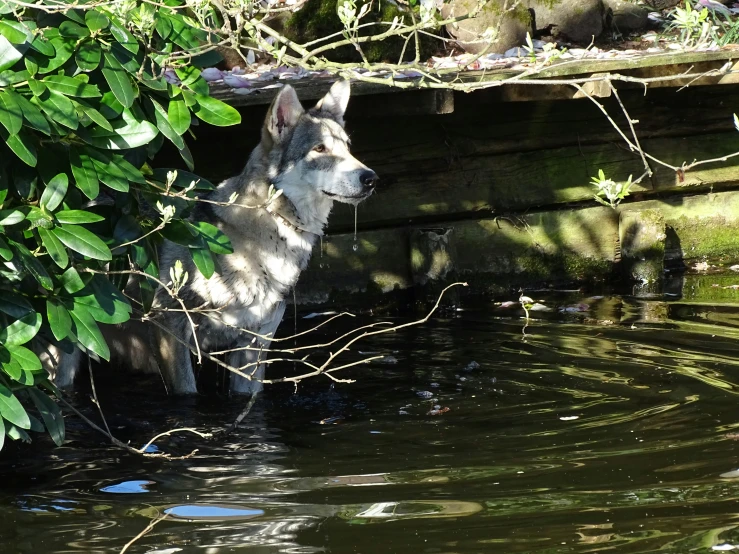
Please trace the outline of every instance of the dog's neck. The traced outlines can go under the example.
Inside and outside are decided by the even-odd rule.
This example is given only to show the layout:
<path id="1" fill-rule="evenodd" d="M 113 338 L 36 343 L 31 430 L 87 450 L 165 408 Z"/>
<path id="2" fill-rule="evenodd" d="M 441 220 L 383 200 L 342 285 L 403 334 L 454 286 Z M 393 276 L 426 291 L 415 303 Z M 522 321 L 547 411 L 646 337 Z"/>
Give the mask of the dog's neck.
<path id="1" fill-rule="evenodd" d="M 278 195 L 273 195 L 273 198 L 265 203 L 263 207 L 271 216 L 284 225 L 299 233 L 308 233 L 320 236 L 323 236 L 323 226 L 318 227 L 306 224 L 301 217 L 297 207 L 281 190 L 281 189 L 274 188 Z M 275 186 L 271 184 L 270 189 Z"/>

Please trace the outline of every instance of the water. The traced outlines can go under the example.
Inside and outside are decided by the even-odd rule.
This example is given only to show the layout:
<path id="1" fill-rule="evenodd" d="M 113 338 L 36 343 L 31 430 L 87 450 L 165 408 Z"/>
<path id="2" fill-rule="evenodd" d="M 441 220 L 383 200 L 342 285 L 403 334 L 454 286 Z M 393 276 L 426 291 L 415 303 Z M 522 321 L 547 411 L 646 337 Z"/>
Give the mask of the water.
<path id="1" fill-rule="evenodd" d="M 41 442 L 3 452 L 0 524 L 1 552 L 117 553 L 152 522 L 154 527 L 130 546 L 127 553 L 198 552 L 464 553 L 713 552 L 739 545 L 739 328 L 739 304 L 716 306 L 684 302 L 647 302 L 626 298 L 549 297 L 544 298 L 545 311 L 534 311 L 523 336 L 520 306 L 494 307 L 489 301 L 475 302 L 476 310 L 446 311 L 424 325 L 362 341 L 345 361 L 381 353 L 386 357 L 336 376 L 359 379 L 354 385 L 336 384 L 325 379 L 269 388 L 234 435 L 211 441 L 179 434 L 158 442 L 159 451 L 182 455 L 198 450 L 191 458 L 168 461 L 134 456 L 111 447 L 77 420 L 69 418 L 69 441 L 59 450 Z M 120 438 L 138 447 L 159 431 L 172 427 L 223 428 L 237 416 L 243 404 L 212 396 L 178 401 L 161 396 L 156 380 L 109 382 L 98 386 L 111 429 Z M 334 337 L 352 326 L 375 320 L 367 317 L 348 322 L 339 320 L 321 328 L 322 338 Z M 93 419 L 97 413 L 84 386 L 72 399 Z M 320 318 L 300 322 L 302 328 L 315 325 Z"/>

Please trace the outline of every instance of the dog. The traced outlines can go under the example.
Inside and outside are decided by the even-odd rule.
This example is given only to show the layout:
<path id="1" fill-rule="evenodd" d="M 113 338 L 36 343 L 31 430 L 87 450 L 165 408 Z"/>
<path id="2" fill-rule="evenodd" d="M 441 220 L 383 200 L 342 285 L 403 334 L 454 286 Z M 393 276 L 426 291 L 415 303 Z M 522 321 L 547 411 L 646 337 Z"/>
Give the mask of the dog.
<path id="1" fill-rule="evenodd" d="M 230 391 L 237 394 L 253 394 L 261 390 L 265 367 L 259 354 L 268 348 L 285 310 L 285 298 L 309 262 L 313 247 L 323 232 L 334 202 L 357 204 L 374 193 L 378 175 L 351 155 L 349 138 L 344 129 L 344 116 L 350 96 L 349 81 L 337 81 L 313 109 L 304 110 L 293 88 L 287 85 L 280 90 L 268 110 L 261 132 L 261 141 L 252 152 L 242 173 L 223 182 L 196 204 L 191 217 L 195 221 L 206 221 L 216 226 L 230 238 L 234 253 L 216 255 L 218 270 L 207 280 L 196 268 L 185 246 L 165 241 L 160 250 L 160 281 L 170 281 L 170 271 L 179 260 L 189 278 L 177 295 L 190 311 L 192 322 L 176 300 L 161 286 L 154 299 L 155 323 L 131 322 L 117 329 L 105 329 L 112 355 L 134 369 L 160 372 L 170 394 L 195 394 L 197 390 L 191 357 L 195 328 L 199 348 L 204 352 L 230 350 L 225 363 L 234 368 L 245 368 L 242 376 L 231 372 Z M 58 387 L 70 386 L 81 358 L 80 352 L 64 355 L 52 347 L 41 355 Z"/>

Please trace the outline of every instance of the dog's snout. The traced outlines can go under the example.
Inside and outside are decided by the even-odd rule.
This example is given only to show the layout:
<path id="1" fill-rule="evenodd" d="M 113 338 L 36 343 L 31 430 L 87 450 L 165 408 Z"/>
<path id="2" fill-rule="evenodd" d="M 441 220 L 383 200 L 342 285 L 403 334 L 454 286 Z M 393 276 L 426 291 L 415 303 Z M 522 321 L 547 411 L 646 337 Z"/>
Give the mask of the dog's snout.
<path id="1" fill-rule="evenodd" d="M 360 176 L 360 181 L 363 186 L 368 189 L 372 189 L 376 186 L 378 179 L 377 175 L 374 171 L 368 170 L 363 172 Z"/>

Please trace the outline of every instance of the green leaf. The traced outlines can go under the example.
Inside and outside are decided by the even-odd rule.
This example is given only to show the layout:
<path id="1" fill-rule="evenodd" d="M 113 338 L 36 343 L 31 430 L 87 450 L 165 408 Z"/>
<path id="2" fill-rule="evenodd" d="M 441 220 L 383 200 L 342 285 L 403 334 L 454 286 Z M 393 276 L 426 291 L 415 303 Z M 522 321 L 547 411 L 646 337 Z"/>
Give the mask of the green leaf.
<path id="1" fill-rule="evenodd" d="M 24 429 L 30 429 L 30 420 L 25 410 L 17 399 L 8 388 L 0 384 L 0 414 L 4 419 L 17 426 Z"/>
<path id="2" fill-rule="evenodd" d="M 56 213 L 55 217 L 59 223 L 72 224 L 82 224 L 99 222 L 104 220 L 105 218 L 97 214 L 82 210 L 63 210 Z"/>
<path id="3" fill-rule="evenodd" d="M 209 249 L 190 249 L 189 251 L 191 254 L 193 261 L 200 272 L 206 279 L 210 279 L 215 271 L 215 261 Z"/>
<path id="4" fill-rule="evenodd" d="M 183 134 L 189 129 L 191 122 L 191 117 L 190 112 L 184 101 L 185 100 L 170 100 L 168 108 L 168 120 L 175 132 L 179 135 Z"/>
<path id="5" fill-rule="evenodd" d="M 102 51 L 100 47 L 97 43 L 88 41 L 80 45 L 75 55 L 75 61 L 81 70 L 87 72 L 96 70 L 99 67 L 102 56 Z M 88 13 L 94 13 L 91 9 Z"/>
<path id="6" fill-rule="evenodd" d="M 45 56 L 50 57 L 55 57 L 55 49 L 53 45 L 45 38 L 43 34 L 37 34 L 30 44 L 31 48 L 37 52 Z"/>
<path id="7" fill-rule="evenodd" d="M 90 30 L 72 21 L 64 21 L 58 27 L 60 35 L 64 37 L 74 38 L 77 39 L 86 37 L 90 35 Z"/>
<path id="8" fill-rule="evenodd" d="M 74 303 L 70 313 L 74 326 L 74 331 L 80 343 L 87 349 L 95 353 L 108 362 L 110 358 L 110 351 L 97 324 L 85 305 Z"/>
<path id="9" fill-rule="evenodd" d="M 54 443 L 59 447 L 63 444 L 65 437 L 65 428 L 63 415 L 58 405 L 47 395 L 35 388 L 29 388 L 28 392 L 34 404 L 38 410 L 49 433 Z"/>
<path id="10" fill-rule="evenodd" d="M 127 180 L 133 182 L 141 184 L 146 184 L 146 179 L 140 170 L 119 154 L 112 154 L 112 162 L 120 169 Z"/>
<path id="11" fill-rule="evenodd" d="M 24 245 L 8 239 L 11 248 L 18 257 L 25 268 L 36 280 L 41 286 L 47 290 L 53 290 L 53 281 L 43 266 Z"/>
<path id="12" fill-rule="evenodd" d="M 168 120 L 168 113 L 155 99 L 150 99 L 155 118 L 156 125 L 163 135 L 168 139 L 179 149 L 184 149 L 184 142 L 182 138 L 173 128 Z"/>
<path id="13" fill-rule="evenodd" d="M 106 278 L 96 274 L 85 288 L 76 293 L 72 299 L 75 304 L 83 305 L 94 319 L 98 322 L 108 324 L 115 324 L 124 323 L 130 319 L 131 307 L 125 296 Z"/>
<path id="14" fill-rule="evenodd" d="M 28 84 L 34 96 L 42 96 L 47 90 L 46 86 L 42 82 L 32 78 L 28 79 Z"/>
<path id="15" fill-rule="evenodd" d="M 112 258 L 109 248 L 101 239 L 91 232 L 83 227 L 72 225 L 63 225 L 53 230 L 59 240 L 71 249 L 87 257 L 104 261 L 108 261 Z"/>
<path id="16" fill-rule="evenodd" d="M 68 190 L 68 176 L 64 173 L 59 173 L 50 180 L 40 198 L 40 207 L 45 210 L 52 212 L 61 204 Z"/>
<path id="17" fill-rule="evenodd" d="M 0 71 L 10 68 L 19 60 L 24 56 L 19 51 L 14 48 L 8 39 L 1 35 L 0 36 Z"/>
<path id="18" fill-rule="evenodd" d="M 82 101 L 76 100 L 72 100 L 79 114 L 81 112 L 93 122 L 110 131 L 114 131 L 109 122 L 99 111 Z M 85 126 L 89 124 L 88 122 L 84 122 Z"/>
<path id="19" fill-rule="evenodd" d="M 74 106 L 70 100 L 65 96 L 52 91 L 50 91 L 35 99 L 43 111 L 53 120 L 60 124 L 75 131 L 79 126 L 79 120 Z"/>
<path id="20" fill-rule="evenodd" d="M 53 227 L 53 217 L 41 209 L 33 206 L 26 206 L 22 208 L 26 211 L 26 219 L 30 224 L 30 229 L 34 229 L 40 227 L 48 229 Z"/>
<path id="21" fill-rule="evenodd" d="M 37 333 L 41 325 L 42 320 L 41 315 L 36 312 L 32 312 L 21 318 L 4 328 L 0 330 L 0 344 L 6 347 L 20 345 L 24 344 L 32 339 Z"/>
<path id="22" fill-rule="evenodd" d="M 192 223 L 187 222 L 188 225 L 196 230 L 203 238 L 211 251 L 217 254 L 231 254 L 234 250 L 228 237 L 219 229 L 214 225 L 201 221 Z"/>
<path id="23" fill-rule="evenodd" d="M 23 369 L 29 371 L 37 371 L 42 370 L 42 365 L 37 355 L 26 347 L 20 346 L 13 346 L 8 348 L 8 350 L 13 360 Z"/>
<path id="24" fill-rule="evenodd" d="M 12 379 L 15 381 L 17 381 L 21 379 L 23 375 L 23 371 L 19 364 L 11 358 L 9 361 L 1 363 L 3 371 Z"/>
<path id="25" fill-rule="evenodd" d="M 57 37 L 51 39 L 50 42 L 53 46 L 55 50 L 55 54 L 53 58 L 49 58 L 39 59 L 39 73 L 44 74 L 54 71 L 66 63 L 72 56 L 75 50 L 76 39 L 70 38 Z"/>
<path id="26" fill-rule="evenodd" d="M 33 35 L 23 24 L 17 21 L 5 20 L 0 20 L 0 34 L 10 41 L 12 43 L 21 45 L 31 40 Z"/>
<path id="27" fill-rule="evenodd" d="M 12 251 L 7 243 L 4 239 L 0 238 L 0 258 L 6 261 L 10 261 L 12 259 L 13 255 Z"/>
<path id="28" fill-rule="evenodd" d="M 200 77 L 201 73 L 200 70 L 192 66 L 186 66 L 177 68 L 176 69 L 176 73 L 181 81 L 181 87 L 186 87 L 195 93 L 207 96 L 209 91 L 208 83 Z"/>
<path id="29" fill-rule="evenodd" d="M 14 318 L 19 319 L 34 311 L 31 305 L 23 296 L 4 290 L 0 295 L 0 310 Z"/>
<path id="30" fill-rule="evenodd" d="M 92 128 L 87 136 L 80 135 L 84 140 L 93 146 L 99 148 L 115 150 L 122 149 L 130 149 L 145 145 L 154 139 L 159 133 L 156 127 L 148 121 L 139 121 L 134 118 L 131 113 L 126 110 L 123 113 L 123 119 L 112 122 L 113 132 L 100 128 Z"/>
<path id="31" fill-rule="evenodd" d="M 193 113 L 200 119 L 210 124 L 217 126 L 228 126 L 237 124 L 241 122 L 241 117 L 239 112 L 234 108 L 212 97 L 195 94 L 195 98 L 197 102 L 193 108 Z"/>
<path id="32" fill-rule="evenodd" d="M 44 84 L 51 90 L 67 96 L 71 96 L 85 98 L 96 98 L 102 96 L 97 85 L 90 85 L 76 78 L 68 77 L 60 75 L 49 75 L 43 79 Z"/>
<path id="33" fill-rule="evenodd" d="M 138 52 L 139 48 L 138 42 L 130 32 L 125 27 L 114 22 L 112 22 L 110 26 L 110 30 L 117 42 L 123 46 L 126 49 L 135 54 Z"/>
<path id="34" fill-rule="evenodd" d="M 58 266 L 63 269 L 68 265 L 69 261 L 68 255 L 66 249 L 56 236 L 53 230 L 50 230 L 40 227 L 38 231 L 41 240 L 49 255 Z"/>
<path id="35" fill-rule="evenodd" d="M 38 108 L 22 95 L 17 95 L 16 99 L 21 109 L 24 119 L 26 120 L 30 127 L 47 135 L 50 135 L 50 128 L 49 123 Z"/>
<path id="36" fill-rule="evenodd" d="M 22 132 L 12 136 L 9 136 L 5 128 L 0 126 L 0 137 L 4 140 L 6 144 L 23 162 L 32 167 L 35 167 L 37 163 L 37 153 L 36 148 L 28 135 Z"/>
<path id="37" fill-rule="evenodd" d="M 116 98 L 125 108 L 131 107 L 136 96 L 128 73 L 120 64 L 113 54 L 105 52 L 102 73 Z"/>
<path id="38" fill-rule="evenodd" d="M 0 226 L 11 226 L 21 222 L 25 220 L 26 215 L 23 211 L 16 209 L 9 209 L 7 210 L 0 210 Z"/>
<path id="39" fill-rule="evenodd" d="M 23 70 L 19 71 L 6 70 L 1 72 L 0 73 L 0 87 L 3 87 L 19 83 L 23 81 L 27 81 L 30 77 L 29 73 Z"/>
<path id="40" fill-rule="evenodd" d="M 22 129 L 23 114 L 17 99 L 19 95 L 12 91 L 12 88 L 5 91 L 0 91 L 0 124 L 3 125 L 10 135 L 15 135 Z"/>
<path id="41" fill-rule="evenodd" d="M 83 289 L 87 284 L 85 280 L 83 280 L 76 268 L 70 267 L 61 275 L 60 279 L 62 282 L 63 286 L 68 293 L 73 294 Z M 86 273 L 86 276 L 88 281 L 92 279 L 92 274 Z"/>
<path id="42" fill-rule="evenodd" d="M 47 300 L 47 319 L 54 337 L 59 341 L 65 340 L 72 328 L 72 320 L 67 310 L 62 303 L 55 299 L 51 298 Z"/>
<path id="43" fill-rule="evenodd" d="M 92 159 L 75 147 L 71 147 L 69 151 L 71 169 L 77 188 L 91 200 L 95 199 L 99 193 L 99 184 L 97 174 Z"/>
<path id="44" fill-rule="evenodd" d="M 110 91 L 104 93 L 100 101 L 100 111 L 103 116 L 109 120 L 112 120 L 121 115 L 124 109 L 121 103 L 116 99 L 114 94 Z"/>
<path id="45" fill-rule="evenodd" d="M 193 157 L 186 142 L 183 148 L 178 151 L 181 157 L 190 171 L 193 171 L 195 166 Z"/>
<path id="46" fill-rule="evenodd" d="M 113 189 L 122 192 L 128 192 L 129 188 L 129 184 L 124 173 L 119 167 L 112 163 L 110 158 L 101 152 L 95 152 L 88 150 L 94 166 L 98 179 Z"/>
<path id="47" fill-rule="evenodd" d="M 8 437 L 15 441 L 20 440 L 26 443 L 31 443 L 31 439 L 27 432 L 22 429 L 16 426 L 9 423 L 6 427 L 5 432 Z M 29 421 L 29 430 L 30 428 L 30 419 Z"/>
<path id="48" fill-rule="evenodd" d="M 90 31 L 98 31 L 106 28 L 110 25 L 110 21 L 107 16 L 100 12 L 92 9 L 85 12 L 85 22 L 87 26 Z"/>

